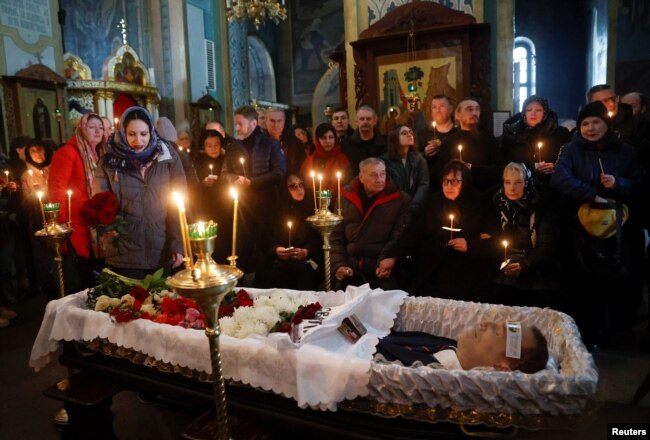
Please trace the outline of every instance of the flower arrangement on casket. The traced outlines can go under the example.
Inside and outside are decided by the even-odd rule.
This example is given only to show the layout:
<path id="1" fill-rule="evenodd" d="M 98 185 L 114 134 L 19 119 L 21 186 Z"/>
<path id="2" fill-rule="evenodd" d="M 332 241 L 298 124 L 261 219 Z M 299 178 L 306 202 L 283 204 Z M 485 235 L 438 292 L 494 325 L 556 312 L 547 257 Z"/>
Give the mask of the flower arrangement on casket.
<path id="1" fill-rule="evenodd" d="M 195 302 L 171 292 L 162 276 L 163 270 L 159 269 L 156 273 L 147 275 L 142 281 L 122 276 L 105 268 L 99 276 L 99 286 L 89 290 L 87 304 L 89 309 L 110 314 L 115 322 L 127 322 L 137 319 L 146 319 L 159 323 L 199 329 L 205 328 L 205 317 Z M 266 336 L 270 333 L 283 332 L 291 335 L 294 325 L 300 324 L 303 320 L 313 318 L 322 306 L 317 302 L 310 302 L 310 295 L 291 296 L 281 291 L 275 291 L 269 296 L 260 296 L 254 300 L 245 290 L 241 289 L 226 296 L 219 309 L 220 324 L 222 332 L 232 337 L 243 338 L 252 335 Z"/>

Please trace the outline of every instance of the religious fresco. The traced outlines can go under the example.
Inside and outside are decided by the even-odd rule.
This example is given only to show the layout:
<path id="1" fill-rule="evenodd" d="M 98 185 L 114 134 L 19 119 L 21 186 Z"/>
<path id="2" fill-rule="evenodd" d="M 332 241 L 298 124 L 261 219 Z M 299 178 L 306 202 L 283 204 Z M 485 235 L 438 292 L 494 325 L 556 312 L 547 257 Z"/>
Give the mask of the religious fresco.
<path id="1" fill-rule="evenodd" d="M 293 68 L 293 95 L 300 95 L 312 94 L 318 82 L 328 68 L 330 54 L 344 39 L 343 5 L 341 1 L 331 0 L 320 2 L 315 2 L 308 0 L 297 0 L 291 4 Z"/>
<path id="2" fill-rule="evenodd" d="M 377 21 L 397 7 L 411 2 L 413 0 L 368 0 L 368 9 L 369 25 L 371 25 Z M 436 2 L 451 9 L 457 10 L 471 15 L 475 15 L 476 3 L 483 0 L 439 0 Z"/>

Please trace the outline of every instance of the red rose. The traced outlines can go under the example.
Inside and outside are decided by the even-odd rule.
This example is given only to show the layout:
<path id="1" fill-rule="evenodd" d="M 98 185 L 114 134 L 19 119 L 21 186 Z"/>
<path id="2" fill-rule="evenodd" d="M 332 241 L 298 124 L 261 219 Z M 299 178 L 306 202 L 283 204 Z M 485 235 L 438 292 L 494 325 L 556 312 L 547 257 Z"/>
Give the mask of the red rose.
<path id="1" fill-rule="evenodd" d="M 93 205 L 88 201 L 83 204 L 80 210 L 79 214 L 83 223 L 87 226 L 93 226 L 96 222 L 97 212 Z"/>
<path id="2" fill-rule="evenodd" d="M 97 211 L 96 216 L 97 222 L 103 225 L 109 225 L 113 223 L 116 219 L 117 211 L 112 209 L 105 208 Z"/>
<path id="3" fill-rule="evenodd" d="M 218 318 L 224 317 L 228 317 L 233 315 L 235 308 L 233 305 L 223 305 L 219 307 Z"/>
<path id="4" fill-rule="evenodd" d="M 286 322 L 279 326 L 278 332 L 291 333 L 292 327 L 289 323 Z"/>
<path id="5" fill-rule="evenodd" d="M 101 192 L 93 196 L 91 200 L 97 209 L 105 208 L 111 210 L 117 210 L 118 206 L 118 201 L 116 196 L 111 192 L 107 191 L 105 192 Z"/>
<path id="6" fill-rule="evenodd" d="M 149 292 L 145 289 L 139 286 L 134 286 L 129 292 L 130 295 L 134 297 L 137 301 L 143 302 L 150 296 Z"/>

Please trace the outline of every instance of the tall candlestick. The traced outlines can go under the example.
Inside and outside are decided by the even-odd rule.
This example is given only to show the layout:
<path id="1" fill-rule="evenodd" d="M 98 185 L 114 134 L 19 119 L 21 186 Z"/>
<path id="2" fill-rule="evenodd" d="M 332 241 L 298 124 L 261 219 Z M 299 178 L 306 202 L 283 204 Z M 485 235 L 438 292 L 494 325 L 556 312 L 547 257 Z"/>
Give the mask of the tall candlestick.
<path id="1" fill-rule="evenodd" d="M 68 189 L 67 191 L 68 211 L 68 227 L 71 227 L 72 222 L 71 213 L 71 202 L 72 190 Z"/>
<path id="2" fill-rule="evenodd" d="M 315 172 L 312 170 L 310 173 L 310 175 L 312 179 L 312 184 L 314 200 L 314 206 L 316 210 L 318 208 L 317 203 L 316 196 L 315 177 Z"/>
<path id="3" fill-rule="evenodd" d="M 292 223 L 291 221 L 287 221 L 289 222 L 287 223 L 289 231 L 288 236 L 288 247 L 290 248 L 292 247 L 291 242 Z"/>
<path id="4" fill-rule="evenodd" d="M 234 200 L 233 223 L 232 246 L 231 256 L 230 263 L 231 267 L 236 265 L 236 246 L 237 224 L 238 198 L 238 194 L 236 190 L 231 187 L 230 189 L 231 195 Z"/>
<path id="5" fill-rule="evenodd" d="M 341 214 L 341 176 L 342 176 L 340 171 L 336 171 L 337 183 L 337 206 L 338 204 L 337 211 L 340 216 Z"/>
<path id="6" fill-rule="evenodd" d="M 539 162 L 543 162 L 541 154 L 541 151 L 543 144 L 542 142 L 538 142 L 537 146 L 538 150 L 538 160 Z"/>
<path id="7" fill-rule="evenodd" d="M 504 262 L 507 261 L 507 255 L 508 241 L 504 240 L 502 243 L 504 247 Z"/>
<path id="8" fill-rule="evenodd" d="M 172 195 L 178 206 L 179 214 L 179 220 L 181 231 L 181 236 L 184 254 L 184 258 L 185 264 L 186 269 L 191 270 L 192 268 L 192 258 L 187 226 L 187 222 L 185 214 L 185 209 L 183 197 L 179 193 L 175 192 Z"/>
<path id="9" fill-rule="evenodd" d="M 459 155 L 459 159 L 462 163 L 462 149 L 463 149 L 462 145 L 459 144 L 458 147 Z"/>
<path id="10" fill-rule="evenodd" d="M 452 214 L 449 215 L 450 221 L 450 240 L 453 239 L 453 227 L 454 215 Z"/>
<path id="11" fill-rule="evenodd" d="M 39 204 L 42 217 L 43 224 L 45 227 L 46 221 L 45 213 L 42 201 L 43 193 L 42 191 L 39 191 L 36 193 L 39 200 Z"/>

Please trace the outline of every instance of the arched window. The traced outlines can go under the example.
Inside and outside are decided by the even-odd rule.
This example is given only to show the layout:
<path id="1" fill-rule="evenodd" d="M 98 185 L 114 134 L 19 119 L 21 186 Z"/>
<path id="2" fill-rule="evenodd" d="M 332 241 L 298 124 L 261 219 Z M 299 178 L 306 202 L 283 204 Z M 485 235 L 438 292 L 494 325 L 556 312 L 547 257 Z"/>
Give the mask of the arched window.
<path id="1" fill-rule="evenodd" d="M 530 96 L 536 93 L 536 72 L 535 49 L 534 43 L 528 37 L 516 37 L 514 41 L 513 60 L 513 96 L 514 112 L 522 111 L 523 102 Z"/>

